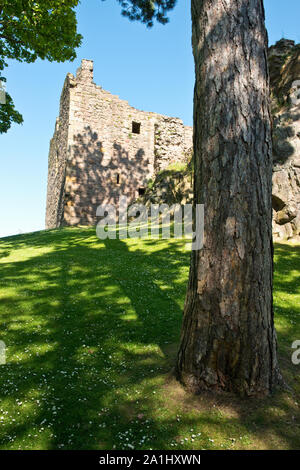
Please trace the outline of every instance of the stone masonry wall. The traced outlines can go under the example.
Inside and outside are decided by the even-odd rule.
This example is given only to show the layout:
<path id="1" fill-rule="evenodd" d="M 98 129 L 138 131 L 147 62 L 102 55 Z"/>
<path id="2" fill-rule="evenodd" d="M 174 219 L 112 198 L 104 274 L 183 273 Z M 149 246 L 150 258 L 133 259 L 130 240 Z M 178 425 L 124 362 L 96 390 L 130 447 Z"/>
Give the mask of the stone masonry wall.
<path id="1" fill-rule="evenodd" d="M 192 149 L 192 128 L 184 126 L 180 119 L 163 116 L 155 113 L 140 111 L 130 106 L 127 102 L 97 86 L 93 81 L 93 61 L 83 60 L 76 77 L 68 73 L 61 99 L 60 115 L 53 138 L 50 144 L 48 188 L 46 219 L 46 227 L 51 228 L 63 225 L 86 224 L 96 224 L 96 208 L 101 204 L 117 203 L 120 195 L 126 195 L 131 203 L 143 191 L 148 180 L 171 162 L 184 160 L 186 152 Z"/>
<path id="2" fill-rule="evenodd" d="M 117 203 L 121 194 L 127 195 L 131 203 L 146 186 L 148 179 L 153 179 L 171 163 L 185 161 L 192 150 L 192 127 L 186 127 L 180 119 L 137 110 L 124 101 L 104 90 L 93 82 L 93 61 L 83 60 L 75 78 L 71 73 L 67 75 L 61 96 L 59 117 L 56 123 L 54 135 L 50 143 L 46 219 L 46 228 L 52 228 L 64 225 L 96 223 L 96 210 L 98 205 L 104 203 Z M 300 59 L 300 45 L 283 39 L 270 48 L 269 53 L 271 96 L 273 116 L 273 231 L 274 239 L 300 239 L 300 116 L 299 105 Z M 296 99 L 293 105 L 291 98 L 294 94 Z M 294 83 L 298 83 L 298 90 L 293 88 Z"/>
<path id="3" fill-rule="evenodd" d="M 300 44 L 295 45 L 294 41 L 282 39 L 269 49 L 269 59 L 271 94 L 271 99 L 273 115 L 273 187 L 272 191 L 273 213 L 273 236 L 275 241 L 287 239 L 300 240 L 300 91 Z"/>
<path id="4" fill-rule="evenodd" d="M 47 192 L 46 215 L 46 228 L 61 226 L 60 225 L 63 218 L 66 164 L 68 153 L 69 118 L 70 100 L 70 78 L 68 75 L 64 84 L 60 102 L 60 111 L 59 116 L 56 121 L 54 135 L 50 142 L 49 156 L 48 161 L 48 183 Z"/>
<path id="5" fill-rule="evenodd" d="M 192 151 L 192 128 L 186 127 L 180 119 L 161 116 L 155 125 L 155 168 L 156 172 L 164 170 L 172 163 L 181 162 L 184 158 L 182 157 Z"/>

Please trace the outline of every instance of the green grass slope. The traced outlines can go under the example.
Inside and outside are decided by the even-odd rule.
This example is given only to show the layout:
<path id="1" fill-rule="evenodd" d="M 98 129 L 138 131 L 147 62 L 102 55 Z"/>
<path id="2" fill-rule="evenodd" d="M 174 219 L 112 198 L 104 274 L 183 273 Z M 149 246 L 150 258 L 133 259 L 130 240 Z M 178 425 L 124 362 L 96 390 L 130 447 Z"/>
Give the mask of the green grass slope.
<path id="1" fill-rule="evenodd" d="M 94 228 L 66 228 L 7 238 L 0 240 L 0 338 L 7 345 L 7 363 L 0 366 L 0 449 L 243 449 L 300 448 L 300 393 L 299 366 L 291 364 L 292 342 L 300 338 L 299 310 L 300 298 L 299 274 L 300 268 L 300 246 L 276 245 L 275 284 L 275 311 L 282 371 L 292 390 L 281 392 L 266 400 L 239 400 L 229 394 L 217 396 L 205 394 L 195 397 L 188 395 L 169 373 L 174 363 L 179 336 L 189 264 L 189 254 L 184 240 L 97 240 Z"/>

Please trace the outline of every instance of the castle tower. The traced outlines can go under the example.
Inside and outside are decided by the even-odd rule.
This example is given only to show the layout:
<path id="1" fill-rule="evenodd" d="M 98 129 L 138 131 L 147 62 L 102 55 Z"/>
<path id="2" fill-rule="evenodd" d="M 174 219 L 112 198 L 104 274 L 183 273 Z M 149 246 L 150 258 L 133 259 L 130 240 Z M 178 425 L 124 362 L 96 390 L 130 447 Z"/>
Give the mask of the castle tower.
<path id="1" fill-rule="evenodd" d="M 46 218 L 46 228 L 80 224 L 89 225 L 96 223 L 96 209 L 101 204 L 117 204 L 120 195 L 126 195 L 131 203 L 144 191 L 148 180 L 171 163 L 177 161 L 182 161 L 192 146 L 192 128 L 184 126 L 179 118 L 171 118 L 154 113 L 137 110 L 118 97 L 104 90 L 93 82 L 93 61 L 83 59 L 75 77 L 69 73 L 65 80 L 61 97 L 59 117 L 56 122 L 54 135 L 50 142 Z"/>

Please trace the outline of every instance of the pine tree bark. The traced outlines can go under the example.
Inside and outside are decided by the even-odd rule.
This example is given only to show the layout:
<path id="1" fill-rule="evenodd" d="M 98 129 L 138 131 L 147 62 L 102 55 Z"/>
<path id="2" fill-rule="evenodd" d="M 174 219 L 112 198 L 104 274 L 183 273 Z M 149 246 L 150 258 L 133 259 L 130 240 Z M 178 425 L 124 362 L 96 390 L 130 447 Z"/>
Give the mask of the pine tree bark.
<path id="1" fill-rule="evenodd" d="M 241 395 L 253 396 L 268 395 L 281 379 L 278 367 L 276 351 L 277 347 L 273 318 L 272 284 L 273 280 L 272 209 L 271 197 L 272 181 L 272 153 L 267 56 L 267 36 L 264 23 L 264 9 L 262 0 L 192 0 L 192 38 L 196 77 L 194 99 L 194 141 L 195 175 L 194 191 L 196 203 L 203 203 L 205 212 L 204 245 L 201 250 L 192 252 L 189 282 L 185 306 L 180 345 L 176 368 L 178 379 L 195 393 L 205 389 L 233 391 Z"/>

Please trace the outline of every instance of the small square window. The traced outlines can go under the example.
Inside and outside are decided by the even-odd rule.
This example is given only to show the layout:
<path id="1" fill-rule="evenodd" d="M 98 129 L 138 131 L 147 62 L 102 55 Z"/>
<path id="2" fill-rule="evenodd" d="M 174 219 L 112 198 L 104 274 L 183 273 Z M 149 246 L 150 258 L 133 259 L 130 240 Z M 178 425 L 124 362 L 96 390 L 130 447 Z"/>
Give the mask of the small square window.
<path id="1" fill-rule="evenodd" d="M 139 134 L 140 134 L 140 132 L 141 124 L 133 121 L 132 124 L 132 133 Z"/>
<path id="2" fill-rule="evenodd" d="M 142 187 L 140 187 L 139 189 L 138 187 L 138 192 L 139 196 L 141 196 L 145 194 L 146 188 Z"/>

